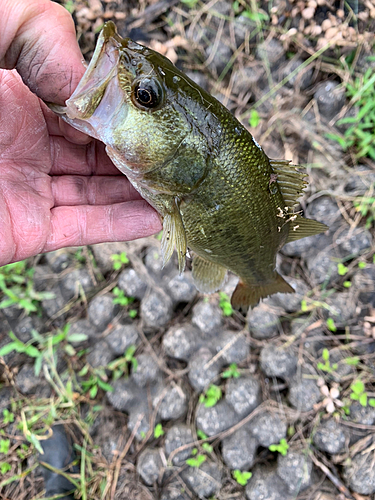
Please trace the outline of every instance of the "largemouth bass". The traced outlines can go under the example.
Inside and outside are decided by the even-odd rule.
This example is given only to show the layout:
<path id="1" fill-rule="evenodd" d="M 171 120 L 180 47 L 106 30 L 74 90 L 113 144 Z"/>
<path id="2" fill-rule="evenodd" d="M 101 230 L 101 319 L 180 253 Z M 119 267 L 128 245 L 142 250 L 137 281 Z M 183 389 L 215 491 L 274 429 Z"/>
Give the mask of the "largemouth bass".
<path id="1" fill-rule="evenodd" d="M 165 264 L 177 250 L 180 273 L 184 271 L 187 249 L 193 254 L 192 275 L 198 290 L 207 293 L 214 292 L 222 286 L 229 269 L 241 278 L 231 298 L 233 307 L 245 309 L 258 303 L 260 299 L 277 292 L 294 292 L 293 288 L 275 271 L 276 253 L 285 243 L 325 231 L 328 227 L 318 222 L 305 218 L 294 212 L 297 200 L 306 184 L 305 175 L 287 161 L 270 160 L 248 131 L 225 107 L 191 80 L 162 55 L 127 38 L 120 38 L 113 23 L 108 21 L 103 27 L 92 59 L 81 81 L 65 107 L 51 105 L 52 109 L 63 117 L 70 125 L 102 141 L 112 161 L 142 195 L 159 213 L 164 221 L 161 249 Z"/>

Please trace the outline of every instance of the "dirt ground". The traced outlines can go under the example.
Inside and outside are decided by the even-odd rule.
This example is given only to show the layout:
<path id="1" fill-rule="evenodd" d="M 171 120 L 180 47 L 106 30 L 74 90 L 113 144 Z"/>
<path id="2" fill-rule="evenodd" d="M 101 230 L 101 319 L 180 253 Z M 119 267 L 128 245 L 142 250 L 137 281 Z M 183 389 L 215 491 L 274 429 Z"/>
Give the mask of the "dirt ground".
<path id="1" fill-rule="evenodd" d="M 259 2 L 250 0 L 159 0 L 128 1 L 118 0 L 59 1 L 73 15 L 83 56 L 90 61 L 101 26 L 110 19 L 116 23 L 119 33 L 166 55 L 175 65 L 224 104 L 251 133 L 270 158 L 288 159 L 306 168 L 310 182 L 299 202 L 302 213 L 330 226 L 326 233 L 287 244 L 278 255 L 277 268 L 297 292 L 293 295 L 278 294 L 263 301 L 245 316 L 231 309 L 229 299 L 237 281 L 231 274 L 221 293 L 206 295 L 196 292 L 189 271 L 178 277 L 177 258 L 162 269 L 159 235 L 135 242 L 66 249 L 0 269 L 0 499 L 20 500 L 49 498 L 186 500 L 198 498 L 252 500 L 312 499 L 316 500 L 375 499 L 375 269 L 374 234 L 375 206 L 375 1 L 312 0 Z M 64 469 L 69 488 L 46 490 L 39 461 L 52 427 L 62 423 L 75 445 L 66 452 L 77 467 Z M 55 446 L 63 457 L 64 441 Z"/>

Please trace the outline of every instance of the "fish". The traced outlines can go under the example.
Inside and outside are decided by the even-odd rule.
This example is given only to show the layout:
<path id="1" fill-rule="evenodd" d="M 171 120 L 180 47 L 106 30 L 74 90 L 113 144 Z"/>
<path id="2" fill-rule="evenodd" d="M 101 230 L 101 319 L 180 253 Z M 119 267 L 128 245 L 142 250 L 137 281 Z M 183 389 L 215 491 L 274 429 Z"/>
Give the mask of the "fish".
<path id="1" fill-rule="evenodd" d="M 180 274 L 185 270 L 187 251 L 192 258 L 192 276 L 197 289 L 204 293 L 212 293 L 223 287 L 228 269 L 240 278 L 231 298 L 232 307 L 245 311 L 256 305 L 261 299 L 278 292 L 293 293 L 293 289 L 276 270 L 276 255 L 284 244 L 325 231 L 327 226 L 314 220 L 305 218 L 296 210 L 299 198 L 307 184 L 305 171 L 286 160 L 271 160 L 247 129 L 216 99 L 196 84 L 161 54 L 128 38 L 120 37 L 113 22 L 107 22 L 100 33 L 92 59 L 76 89 L 63 107 L 49 103 L 51 108 L 73 127 L 103 142 L 109 156 L 118 169 L 125 174 L 135 188 L 161 216 L 163 223 L 161 250 L 165 265 L 176 250 Z"/>

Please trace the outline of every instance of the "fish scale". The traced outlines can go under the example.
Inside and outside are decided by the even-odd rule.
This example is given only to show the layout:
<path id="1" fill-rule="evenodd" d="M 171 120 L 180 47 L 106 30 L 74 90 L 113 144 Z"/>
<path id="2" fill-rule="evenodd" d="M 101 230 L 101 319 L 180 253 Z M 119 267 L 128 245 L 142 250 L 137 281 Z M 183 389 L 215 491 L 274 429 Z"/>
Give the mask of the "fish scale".
<path id="1" fill-rule="evenodd" d="M 244 309 L 257 303 L 262 298 L 277 292 L 294 292 L 293 288 L 275 271 L 276 253 L 286 242 L 319 233 L 327 229 L 325 225 L 294 213 L 298 198 L 306 184 L 303 173 L 286 160 L 270 160 L 248 131 L 224 106 L 180 71 L 165 57 L 150 49 L 118 35 L 114 24 L 108 21 L 101 31 L 93 58 L 77 88 L 64 107 L 49 104 L 52 109 L 74 127 L 104 142 L 108 155 L 141 194 L 160 214 L 163 220 L 163 232 L 161 247 L 164 263 L 168 261 L 176 248 L 180 272 L 184 271 L 186 250 L 191 249 L 193 257 L 192 275 L 198 289 L 207 293 L 216 291 L 222 286 L 228 269 L 239 276 L 240 280 L 232 296 L 232 306 Z"/>

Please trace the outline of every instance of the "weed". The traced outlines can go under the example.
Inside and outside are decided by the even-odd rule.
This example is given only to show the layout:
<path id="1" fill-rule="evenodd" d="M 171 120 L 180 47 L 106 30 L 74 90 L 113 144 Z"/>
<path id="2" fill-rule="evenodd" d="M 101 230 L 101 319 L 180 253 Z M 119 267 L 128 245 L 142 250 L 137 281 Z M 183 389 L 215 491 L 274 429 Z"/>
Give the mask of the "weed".
<path id="1" fill-rule="evenodd" d="M 351 366 L 356 366 L 360 363 L 360 359 L 357 357 L 348 357 L 344 359 L 345 363 Z"/>
<path id="2" fill-rule="evenodd" d="M 233 477 L 240 485 L 245 486 L 250 478 L 252 477 L 252 473 L 251 472 L 243 471 L 243 472 L 238 469 L 237 469 L 232 472 Z"/>
<path id="3" fill-rule="evenodd" d="M 74 1 L 73 0 L 66 0 L 63 5 L 70 14 L 73 14 L 74 10 L 75 12 L 75 8 Z"/>
<path id="4" fill-rule="evenodd" d="M 282 438 L 279 444 L 272 444 L 269 446 L 269 450 L 272 452 L 279 452 L 282 456 L 286 456 L 289 448 L 289 446 L 285 438 Z"/>
<path id="5" fill-rule="evenodd" d="M 55 295 L 51 292 L 39 292 L 35 291 L 33 282 L 34 268 L 27 268 L 27 260 L 23 261 L 9 264 L 0 268 L 0 291 L 4 293 L 5 298 L 0 303 L 0 309 L 6 308 L 14 305 L 23 310 L 28 314 L 31 312 L 39 312 L 40 306 L 40 302 L 45 299 L 53 299 Z"/>
<path id="6" fill-rule="evenodd" d="M 127 348 L 123 357 L 116 359 L 108 364 L 108 369 L 113 371 L 113 379 L 116 380 L 122 376 L 128 377 L 130 373 L 130 366 L 134 373 L 137 369 L 138 365 L 138 360 L 133 356 L 136 350 L 136 346 L 132 345 Z"/>
<path id="7" fill-rule="evenodd" d="M 327 134 L 328 137 L 338 142 L 344 151 L 346 151 L 351 148 L 355 149 L 357 159 L 364 157 L 369 157 L 375 161 L 374 131 L 375 127 L 375 75 L 372 68 L 369 68 L 364 75 L 356 79 L 351 83 L 346 83 L 347 96 L 351 99 L 351 103 L 358 105 L 358 113 L 353 117 L 347 117 L 338 121 L 337 125 L 347 124 L 349 127 L 344 133 L 343 137 L 336 134 Z"/>
<path id="8" fill-rule="evenodd" d="M 224 316 L 231 316 L 233 313 L 233 309 L 231 305 L 230 300 L 227 294 L 223 292 L 219 292 L 220 301 L 219 302 L 219 306 L 222 310 Z"/>
<path id="9" fill-rule="evenodd" d="M 342 263 L 338 263 L 337 265 L 338 273 L 340 276 L 344 276 L 348 271 L 349 269 Z"/>
<path id="10" fill-rule="evenodd" d="M 202 454 L 196 454 L 195 456 L 186 460 L 186 464 L 190 466 L 191 467 L 198 468 L 205 462 L 207 458 L 206 455 Z M 197 453 L 197 450 L 195 449 L 194 448 L 193 452 Z"/>
<path id="11" fill-rule="evenodd" d="M 330 362 L 330 354 L 327 348 L 324 348 L 322 354 L 322 358 L 324 362 L 324 363 L 319 362 L 317 363 L 317 367 L 318 369 L 327 373 L 331 373 L 336 370 L 338 366 L 337 363 L 335 363 L 331 365 Z"/>
<path id="12" fill-rule="evenodd" d="M 210 385 L 205 394 L 201 394 L 200 399 L 199 397 L 199 402 L 204 404 L 206 408 L 215 406 L 222 396 L 222 391 L 220 387 L 216 385 L 212 384 L 213 385 Z"/>
<path id="13" fill-rule="evenodd" d="M 368 398 L 367 392 L 365 390 L 365 386 L 363 382 L 357 378 L 350 386 L 351 391 L 350 395 L 350 399 L 357 401 L 362 405 L 360 406 L 366 407 L 368 403 L 370 406 L 375 407 L 375 398 Z"/>
<path id="14" fill-rule="evenodd" d="M 326 323 L 327 327 L 330 331 L 335 332 L 337 331 L 337 328 L 334 321 L 330 316 L 328 319 L 327 317 Z"/>
<path id="15" fill-rule="evenodd" d="M 163 424 L 159 423 L 155 426 L 154 431 L 154 438 L 157 439 L 165 434 L 165 432 L 162 427 L 162 425 Z"/>
<path id="16" fill-rule="evenodd" d="M 5 455 L 9 453 L 8 452 L 10 447 L 10 439 L 0 439 L 0 453 L 5 454 Z"/>
<path id="17" fill-rule="evenodd" d="M 236 363 L 233 363 L 229 365 L 229 366 L 221 375 L 221 377 L 225 379 L 230 378 L 238 378 L 240 377 L 240 373 L 239 371 Z"/>
<path id="18" fill-rule="evenodd" d="M 363 196 L 365 197 L 360 197 L 354 200 L 353 203 L 356 211 L 360 213 L 362 217 L 366 218 L 365 228 L 370 229 L 375 220 L 375 197 L 369 197 Z M 361 262 L 358 264 L 367 264 Z M 362 269 L 364 267 L 359 267 Z"/>
<path id="19" fill-rule="evenodd" d="M 111 258 L 113 262 L 113 269 L 116 271 L 120 270 L 125 265 L 129 263 L 129 260 L 126 254 L 126 252 L 122 252 L 119 254 L 113 254 L 112 253 Z"/>
<path id="20" fill-rule="evenodd" d="M 113 302 L 114 304 L 118 304 L 125 307 L 134 302 L 134 298 L 125 296 L 124 291 L 116 287 L 112 290 L 114 297 Z"/>
<path id="21" fill-rule="evenodd" d="M 13 423 L 14 421 L 14 413 L 11 412 L 7 409 L 3 409 L 3 424 L 8 425 L 6 424 Z"/>
<path id="22" fill-rule="evenodd" d="M 88 393 L 90 398 L 93 399 L 96 397 L 99 388 L 107 392 L 113 392 L 113 387 L 106 382 L 107 378 L 104 369 L 96 368 L 90 374 L 89 379 L 81 382 L 81 387 L 84 393 Z M 87 375 L 89 373 L 90 369 L 89 365 L 85 365 L 80 371 L 78 375 L 82 377 Z"/>
<path id="23" fill-rule="evenodd" d="M 255 110 L 251 110 L 249 119 L 249 123 L 250 127 L 255 128 L 259 124 L 260 118 L 259 113 Z"/>

